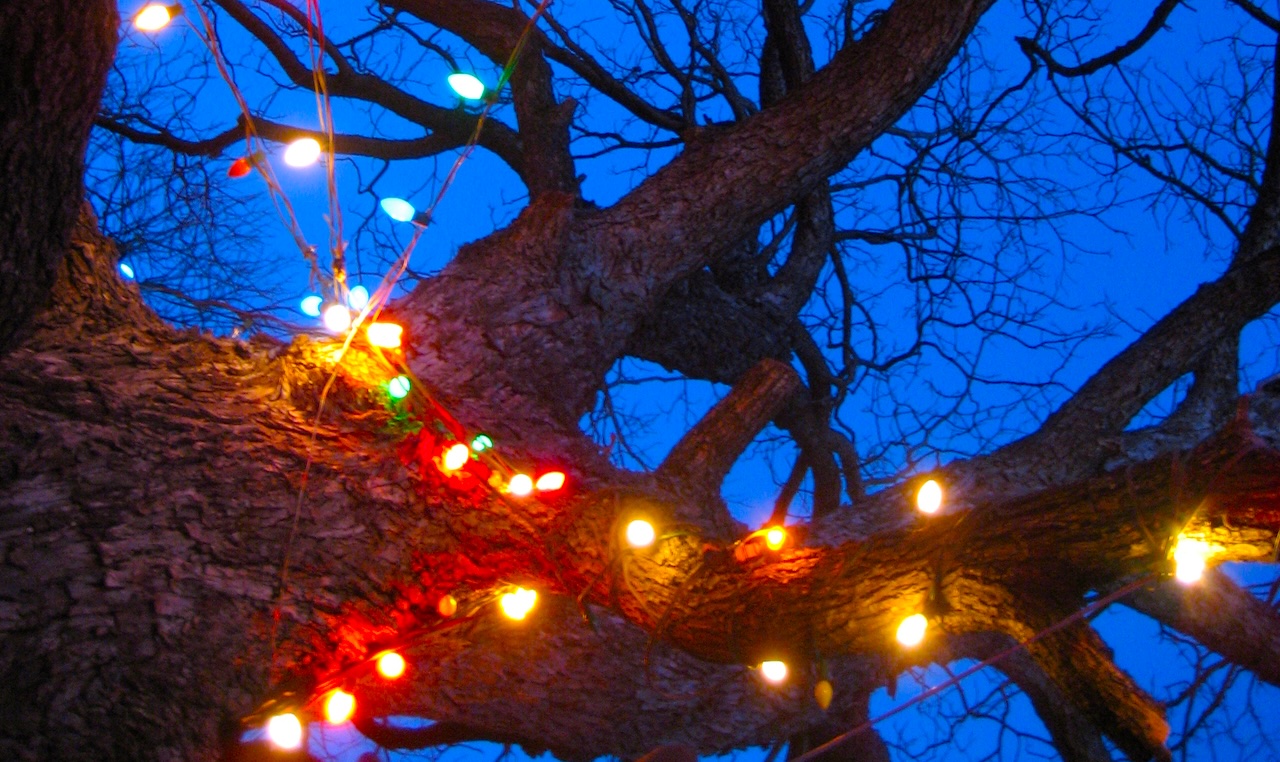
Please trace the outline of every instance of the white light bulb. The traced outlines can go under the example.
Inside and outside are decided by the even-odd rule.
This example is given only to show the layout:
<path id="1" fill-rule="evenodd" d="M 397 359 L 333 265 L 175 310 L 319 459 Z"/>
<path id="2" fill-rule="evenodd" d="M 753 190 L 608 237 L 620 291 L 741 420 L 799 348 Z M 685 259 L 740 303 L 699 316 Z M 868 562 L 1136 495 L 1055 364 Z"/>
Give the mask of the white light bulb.
<path id="1" fill-rule="evenodd" d="M 767 681 L 775 684 L 783 682 L 786 678 L 788 673 L 787 665 L 783 661 L 772 660 L 763 662 L 760 666 L 761 675 Z"/>
<path id="2" fill-rule="evenodd" d="M 321 306 L 323 302 L 322 297 L 315 295 L 311 295 L 302 299 L 300 305 L 301 311 L 306 315 L 312 317 L 319 317 L 321 313 Z"/>
<path id="3" fill-rule="evenodd" d="M 323 315 L 323 319 L 326 329 L 333 333 L 338 334 L 346 332 L 350 328 L 351 322 L 351 314 L 347 307 L 339 304 L 334 304 L 325 309 Z"/>
<path id="4" fill-rule="evenodd" d="M 370 297 L 368 290 L 364 286 L 358 285 L 348 291 L 347 303 L 352 310 L 361 311 L 368 305 Z"/>
<path id="5" fill-rule="evenodd" d="M 920 488 L 917 495 L 917 506 L 920 511 L 926 514 L 932 514 L 937 512 L 941 507 L 943 500 L 943 492 L 941 486 L 937 481 L 930 479 L 923 484 Z"/>
<path id="6" fill-rule="evenodd" d="M 416 212 L 414 206 L 403 199 L 392 197 L 381 199 L 380 204 L 381 209 L 390 217 L 394 220 L 401 222 L 408 222 L 412 220 Z"/>
<path id="7" fill-rule="evenodd" d="M 639 548 L 649 546 L 655 541 L 656 537 L 655 529 L 651 523 L 642 519 L 637 519 L 630 522 L 626 529 L 626 539 L 631 546 Z"/>
<path id="8" fill-rule="evenodd" d="M 286 713 L 273 716 L 266 723 L 266 734 L 271 743 L 282 749 L 295 749 L 301 746 L 303 737 L 303 728 L 297 716 L 291 713 Z"/>
<path id="9" fill-rule="evenodd" d="M 923 641 L 927 628 L 928 622 L 926 617 L 922 614 L 917 613 L 907 617 L 900 624 L 897 630 L 896 636 L 899 643 L 906 647 L 915 647 Z"/>
<path id="10" fill-rule="evenodd" d="M 321 155 L 321 146 L 314 138 L 301 138 L 290 143 L 285 152 L 284 157 L 285 163 L 290 166 L 300 168 L 316 163 Z"/>
<path id="11" fill-rule="evenodd" d="M 134 26 L 142 31 L 156 31 L 168 25 L 172 19 L 173 15 L 168 7 L 158 3 L 153 3 L 146 6 L 134 16 Z"/>
<path id="12" fill-rule="evenodd" d="M 480 99 L 485 94 L 485 86 L 479 79 L 470 73 L 457 72 L 448 76 L 447 81 L 451 88 L 462 98 L 472 100 Z"/>

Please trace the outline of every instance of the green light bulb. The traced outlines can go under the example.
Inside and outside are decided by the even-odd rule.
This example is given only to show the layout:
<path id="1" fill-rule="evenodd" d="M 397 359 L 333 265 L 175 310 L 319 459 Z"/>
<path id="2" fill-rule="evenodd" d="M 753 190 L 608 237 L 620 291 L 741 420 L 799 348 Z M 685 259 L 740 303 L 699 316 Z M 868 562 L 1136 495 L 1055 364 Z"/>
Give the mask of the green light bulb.
<path id="1" fill-rule="evenodd" d="M 387 387 L 389 395 L 395 399 L 401 399 L 408 395 L 411 387 L 410 379 L 402 374 L 390 380 Z"/>
<path id="2" fill-rule="evenodd" d="M 473 451 L 479 453 L 491 448 L 494 446 L 493 440 L 486 434 L 481 433 L 476 435 L 471 442 L 471 447 Z"/>

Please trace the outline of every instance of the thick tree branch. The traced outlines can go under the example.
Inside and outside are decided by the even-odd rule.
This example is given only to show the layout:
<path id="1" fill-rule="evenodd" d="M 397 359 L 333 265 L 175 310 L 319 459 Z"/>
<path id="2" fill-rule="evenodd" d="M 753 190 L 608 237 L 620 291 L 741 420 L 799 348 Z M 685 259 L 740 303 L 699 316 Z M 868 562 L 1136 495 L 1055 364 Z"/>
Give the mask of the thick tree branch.
<path id="1" fill-rule="evenodd" d="M 1259 678 L 1274 685 L 1280 685 L 1280 612 L 1240 587 L 1218 569 L 1207 570 L 1201 582 L 1191 586 L 1168 580 L 1151 589 L 1139 591 L 1125 601 L 1127 605 L 1197 639 L 1201 643 L 1233 663 L 1251 671 Z"/>
<path id="2" fill-rule="evenodd" d="M 1135 37 L 1107 53 L 1074 66 L 1067 66 L 1060 63 L 1047 51 L 1033 40 L 1026 38 L 1018 38 L 1019 43 L 1025 53 L 1034 61 L 1042 61 L 1051 72 L 1057 75 L 1068 77 L 1087 76 L 1109 65 L 1117 65 L 1129 56 L 1141 49 L 1165 24 L 1172 11 L 1181 4 L 1182 0 L 1162 0 L 1153 13 L 1152 17 Z"/>

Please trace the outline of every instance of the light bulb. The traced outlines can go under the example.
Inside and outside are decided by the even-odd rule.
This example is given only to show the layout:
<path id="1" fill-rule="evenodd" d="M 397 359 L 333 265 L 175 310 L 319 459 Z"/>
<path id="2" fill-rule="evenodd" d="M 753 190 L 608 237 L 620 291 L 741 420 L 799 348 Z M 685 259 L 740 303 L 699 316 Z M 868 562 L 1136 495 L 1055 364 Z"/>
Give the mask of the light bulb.
<path id="1" fill-rule="evenodd" d="M 315 139 L 307 137 L 298 139 L 289 144 L 284 155 L 284 160 L 287 165 L 298 168 L 305 167 L 316 163 L 321 154 L 321 146 Z"/>
<path id="2" fill-rule="evenodd" d="M 391 379 L 388 383 L 388 394 L 395 399 L 401 399 L 407 396 L 411 389 L 411 382 L 407 376 L 401 375 Z"/>
<path id="3" fill-rule="evenodd" d="M 352 310 L 361 311 L 368 305 L 370 297 L 369 291 L 363 285 L 358 285 L 348 291 L 347 301 L 348 305 Z"/>
<path id="4" fill-rule="evenodd" d="M 158 3 L 151 3 L 141 9 L 134 17 L 134 26 L 141 31 L 158 31 L 169 24 L 180 6 L 169 7 Z"/>
<path id="5" fill-rule="evenodd" d="M 536 591 L 518 587 L 515 591 L 503 594 L 500 599 L 500 605 L 505 616 L 513 620 L 523 620 L 536 604 L 537 596 Z"/>
<path id="6" fill-rule="evenodd" d="M 311 295 L 301 299 L 300 308 L 303 313 L 311 317 L 319 317 L 321 313 L 321 308 L 323 301 L 322 297 L 315 295 Z"/>
<path id="7" fill-rule="evenodd" d="M 1191 584 L 1200 580 L 1205 570 L 1207 559 L 1211 552 L 1210 546 L 1204 541 L 1192 539 L 1179 535 L 1174 551 L 1175 571 L 1175 578 L 1185 584 Z"/>
<path id="8" fill-rule="evenodd" d="M 464 467 L 467 463 L 470 457 L 470 450 L 467 445 L 457 443 L 448 448 L 445 453 L 443 459 L 444 468 L 446 472 L 456 471 Z"/>
<path id="9" fill-rule="evenodd" d="M 445 618 L 451 618 L 457 611 L 458 604 L 456 598 L 449 594 L 444 594 L 438 601 L 437 606 L 437 610 L 440 615 Z"/>
<path id="10" fill-rule="evenodd" d="M 476 435 L 472 440 L 471 447 L 475 452 L 479 453 L 492 448 L 494 445 L 493 439 L 486 434 L 481 433 Z"/>
<path id="11" fill-rule="evenodd" d="M 776 660 L 763 661 L 760 666 L 760 671 L 763 678 L 768 682 L 775 684 L 781 683 L 786 679 L 788 672 L 787 666 L 784 662 Z"/>
<path id="12" fill-rule="evenodd" d="M 337 688 L 329 694 L 324 705 L 324 711 L 326 719 L 330 724 L 337 725 L 343 724 L 351 718 L 355 709 L 355 699 L 353 695 Z"/>
<path id="13" fill-rule="evenodd" d="M 134 269 L 128 263 L 121 262 L 118 267 L 124 278 L 132 280 L 136 277 Z"/>
<path id="14" fill-rule="evenodd" d="M 371 345 L 382 348 L 394 349 L 401 346 L 402 327 L 393 323 L 373 322 L 366 329 L 366 336 Z"/>
<path id="15" fill-rule="evenodd" d="M 412 220 L 416 212 L 414 206 L 402 198 L 389 197 L 381 200 L 379 204 L 381 209 L 390 217 L 394 220 L 400 222 L 408 222 Z"/>
<path id="16" fill-rule="evenodd" d="M 637 519 L 632 521 L 627 525 L 625 533 L 627 541 L 630 545 L 637 548 L 649 546 L 656 540 L 656 533 L 652 523 L 642 519 Z"/>
<path id="17" fill-rule="evenodd" d="M 899 643 L 908 648 L 917 646 L 923 641 L 927 628 L 928 622 L 926 617 L 922 614 L 917 613 L 909 616 L 902 621 L 897 629 L 896 636 Z"/>
<path id="18" fill-rule="evenodd" d="M 295 749 L 301 747 L 303 736 L 303 728 L 297 716 L 291 713 L 284 713 L 270 717 L 266 725 L 266 734 L 271 743 L 281 749 Z"/>
<path id="19" fill-rule="evenodd" d="M 345 333 L 350 328 L 351 322 L 351 314 L 347 307 L 339 304 L 333 304 L 325 309 L 323 315 L 323 321 L 326 329 L 335 334 Z"/>
<path id="20" fill-rule="evenodd" d="M 460 97 L 470 100 L 476 100 L 482 98 L 485 92 L 485 86 L 479 79 L 470 73 L 456 72 L 447 77 L 448 84 Z"/>
<path id="21" fill-rule="evenodd" d="M 918 509 L 925 514 L 931 514 L 935 513 L 940 509 L 943 499 L 943 492 L 941 486 L 937 481 L 930 479 L 923 484 L 918 491 L 916 500 Z"/>
<path id="22" fill-rule="evenodd" d="M 507 486 L 507 492 L 518 497 L 528 496 L 534 488 L 534 483 L 528 475 L 520 473 L 513 476 Z"/>
<path id="23" fill-rule="evenodd" d="M 394 651 L 384 653 L 378 657 L 376 667 L 378 672 L 384 677 L 388 679 L 394 679 L 398 678 L 404 674 L 406 667 L 406 663 L 403 657 Z"/>
<path id="24" fill-rule="evenodd" d="M 561 489 L 564 485 L 566 481 L 566 477 L 564 473 L 559 471 L 551 471 L 540 475 L 536 481 L 535 486 L 538 491 L 555 491 Z"/>
<path id="25" fill-rule="evenodd" d="M 777 551 L 782 547 L 787 538 L 787 532 L 781 527 L 771 527 L 765 534 L 765 544 L 771 550 Z"/>

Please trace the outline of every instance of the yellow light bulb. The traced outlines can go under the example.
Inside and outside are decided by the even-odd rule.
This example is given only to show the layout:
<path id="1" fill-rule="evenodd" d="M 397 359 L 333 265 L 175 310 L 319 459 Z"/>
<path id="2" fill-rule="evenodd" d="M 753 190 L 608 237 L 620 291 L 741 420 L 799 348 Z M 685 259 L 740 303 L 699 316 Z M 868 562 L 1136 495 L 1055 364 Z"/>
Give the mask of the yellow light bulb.
<path id="1" fill-rule="evenodd" d="M 134 17 L 134 26 L 141 31 L 158 31 L 170 23 L 174 14 L 170 7 L 157 3 L 151 3 L 140 10 Z"/>
<path id="2" fill-rule="evenodd" d="M 323 317 L 323 321 L 326 329 L 335 334 L 345 333 L 350 328 L 351 322 L 351 314 L 347 307 L 339 304 L 333 304 L 324 310 Z"/>
<path id="3" fill-rule="evenodd" d="M 306 137 L 293 141 L 286 149 L 284 156 L 285 163 L 291 167 L 302 168 L 316 163 L 320 157 L 322 150 L 320 144 L 314 138 Z"/>
<path id="4" fill-rule="evenodd" d="M 833 687 L 830 681 L 824 679 L 819 681 L 815 686 L 814 691 L 815 700 L 819 707 L 824 711 L 828 709 L 833 698 Z"/>
<path id="5" fill-rule="evenodd" d="M 527 474 L 516 474 L 511 479 L 507 486 L 507 492 L 518 497 L 528 496 L 533 490 L 534 486 L 533 480 Z"/>
<path id="6" fill-rule="evenodd" d="M 401 346 L 402 327 L 396 324 L 381 322 L 373 322 L 366 329 L 366 335 L 369 342 L 372 346 L 391 349 L 397 348 Z"/>
<path id="7" fill-rule="evenodd" d="M 503 594 L 500 598 L 500 605 L 504 614 L 509 618 L 518 621 L 524 619 L 536 604 L 537 598 L 536 591 L 518 587 L 515 591 Z"/>
<path id="8" fill-rule="evenodd" d="M 267 737 L 272 744 L 282 749 L 295 749 L 301 747 L 303 736 L 303 728 L 297 716 L 291 713 L 286 713 L 273 716 L 268 720 L 265 728 Z"/>
<path id="9" fill-rule="evenodd" d="M 466 465 L 470 457 L 470 449 L 467 445 L 460 443 L 456 443 L 447 449 L 444 455 L 443 462 L 445 472 L 457 471 Z"/>
<path id="10" fill-rule="evenodd" d="M 1208 543 L 1179 535 L 1173 554 L 1175 565 L 1175 578 L 1185 584 L 1191 584 L 1199 581 L 1202 577 L 1206 567 L 1207 558 L 1211 555 L 1211 549 Z"/>
<path id="11" fill-rule="evenodd" d="M 456 598 L 449 594 L 444 594 L 438 601 L 437 606 L 437 610 L 440 615 L 445 618 L 450 618 L 457 612 L 458 604 Z"/>
<path id="12" fill-rule="evenodd" d="M 788 672 L 787 665 L 783 662 L 777 660 L 763 661 L 759 668 L 762 676 L 766 681 L 777 685 L 786 679 Z"/>
<path id="13" fill-rule="evenodd" d="M 656 533 L 652 524 L 645 520 L 641 519 L 637 519 L 630 522 L 626 528 L 625 535 L 628 543 L 632 546 L 638 548 L 650 546 L 656 540 Z"/>
<path id="14" fill-rule="evenodd" d="M 927 618 L 922 614 L 917 613 L 909 616 L 902 621 L 897 629 L 896 637 L 899 643 L 908 648 L 918 646 L 924 639 L 928 623 Z"/>
<path id="15" fill-rule="evenodd" d="M 353 695 L 337 688 L 329 694 L 324 705 L 324 711 L 326 719 L 330 724 L 339 725 L 348 721 L 354 713 L 355 707 L 355 699 Z"/>
<path id="16" fill-rule="evenodd" d="M 553 491 L 561 489 L 564 485 L 566 481 L 566 477 L 564 473 L 559 471 L 550 471 L 539 476 L 535 484 L 537 491 Z"/>
<path id="17" fill-rule="evenodd" d="M 388 679 L 395 679 L 400 677 L 404 674 L 406 667 L 406 663 L 403 657 L 397 653 L 393 652 L 386 652 L 379 656 L 377 660 L 377 670 L 384 677 Z"/>
<path id="18" fill-rule="evenodd" d="M 941 507 L 943 500 L 943 491 L 941 486 L 937 481 L 930 479 L 923 484 L 918 491 L 916 500 L 918 509 L 923 513 L 928 514 L 936 513 Z"/>
<path id="19" fill-rule="evenodd" d="M 772 527 L 765 532 L 765 544 L 771 550 L 777 551 L 782 547 L 787 538 L 787 532 L 781 527 Z"/>

